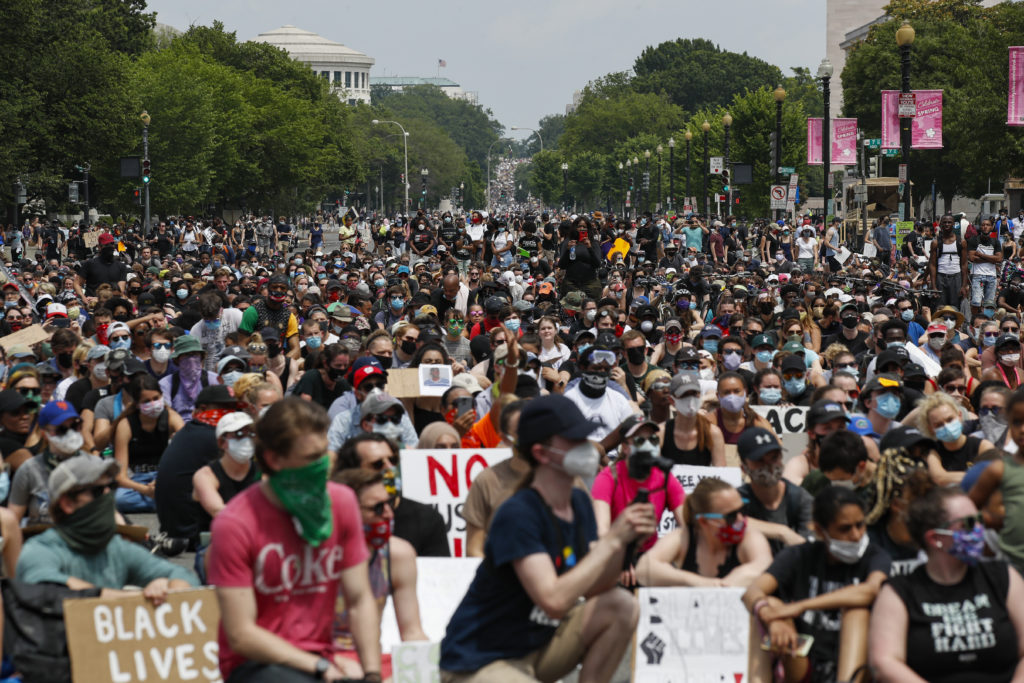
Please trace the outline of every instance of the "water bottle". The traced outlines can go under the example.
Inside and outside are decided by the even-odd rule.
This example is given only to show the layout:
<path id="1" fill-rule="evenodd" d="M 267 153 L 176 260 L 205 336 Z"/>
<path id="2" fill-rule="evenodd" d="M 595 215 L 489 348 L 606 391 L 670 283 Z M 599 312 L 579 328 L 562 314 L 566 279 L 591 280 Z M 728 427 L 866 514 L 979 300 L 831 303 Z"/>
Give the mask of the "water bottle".
<path id="1" fill-rule="evenodd" d="M 569 254 L 570 260 L 575 261 L 576 259 L 576 250 L 575 245 L 574 245 L 570 247 L 570 251 Z"/>

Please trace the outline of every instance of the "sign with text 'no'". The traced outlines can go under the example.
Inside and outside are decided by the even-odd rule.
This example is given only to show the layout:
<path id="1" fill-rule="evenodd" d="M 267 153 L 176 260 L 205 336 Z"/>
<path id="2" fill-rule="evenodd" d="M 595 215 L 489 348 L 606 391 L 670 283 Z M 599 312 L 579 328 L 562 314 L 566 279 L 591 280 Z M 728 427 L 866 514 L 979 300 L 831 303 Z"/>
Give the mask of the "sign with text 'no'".
<path id="1" fill-rule="evenodd" d="M 498 449 L 404 449 L 401 453 L 401 468 L 403 484 L 403 494 L 416 501 L 431 505 L 436 508 L 444 519 L 453 557 L 465 557 L 466 525 L 462 512 L 471 483 L 481 471 L 511 457 L 511 449 L 502 448 Z"/>
<path id="2" fill-rule="evenodd" d="M 221 681 L 218 659 L 218 627 L 220 614 L 214 588 L 171 592 L 164 603 L 156 608 L 139 593 L 130 597 L 74 599 L 64 601 L 65 625 L 74 683 L 132 683 L 136 681 L 180 683 L 186 682 L 212 683 Z"/>

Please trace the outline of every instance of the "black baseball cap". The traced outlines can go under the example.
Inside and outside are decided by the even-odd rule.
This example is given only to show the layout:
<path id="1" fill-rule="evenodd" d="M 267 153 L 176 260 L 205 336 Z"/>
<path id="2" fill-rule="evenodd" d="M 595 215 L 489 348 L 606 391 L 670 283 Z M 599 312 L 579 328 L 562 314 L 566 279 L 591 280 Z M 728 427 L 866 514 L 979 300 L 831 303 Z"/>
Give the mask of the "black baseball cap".
<path id="1" fill-rule="evenodd" d="M 832 420 L 841 418 L 849 422 L 849 417 L 841 405 L 835 401 L 825 400 L 819 400 L 813 404 L 808 412 L 806 423 L 809 428 Z"/>
<path id="2" fill-rule="evenodd" d="M 557 435 L 569 440 L 584 440 L 597 429 L 600 425 L 587 419 L 573 401 L 561 395 L 552 394 L 529 400 L 521 411 L 517 435 L 517 447 L 520 453 L 528 453 L 532 445 Z"/>
<path id="3" fill-rule="evenodd" d="M 29 399 L 18 391 L 13 389 L 0 391 L 0 413 L 12 412 L 18 410 L 25 405 L 31 402 Z"/>
<path id="4" fill-rule="evenodd" d="M 202 389 L 194 402 L 196 406 L 214 404 L 226 404 L 237 405 L 237 399 L 231 393 L 228 387 L 224 385 L 211 385 Z"/>
<path id="5" fill-rule="evenodd" d="M 916 427 L 900 425 L 892 428 L 882 437 L 879 443 L 880 452 L 890 448 L 909 448 L 919 443 L 924 443 L 930 446 L 934 447 L 934 441 L 918 430 Z"/>
<path id="6" fill-rule="evenodd" d="M 782 447 L 773 433 L 763 428 L 757 427 L 751 427 L 742 432 L 737 443 L 737 451 L 742 460 L 759 461 L 773 451 L 781 451 Z"/>

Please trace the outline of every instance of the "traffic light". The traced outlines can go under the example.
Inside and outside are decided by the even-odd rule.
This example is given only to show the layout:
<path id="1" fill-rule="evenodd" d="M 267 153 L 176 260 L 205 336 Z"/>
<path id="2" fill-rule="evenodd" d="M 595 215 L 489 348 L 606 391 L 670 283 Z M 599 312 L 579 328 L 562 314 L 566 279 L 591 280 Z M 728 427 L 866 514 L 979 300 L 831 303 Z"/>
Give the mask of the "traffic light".
<path id="1" fill-rule="evenodd" d="M 868 158 L 869 168 L 868 177 L 878 177 L 878 163 L 879 159 L 876 155 Z"/>
<path id="2" fill-rule="evenodd" d="M 135 187 L 132 191 L 133 204 L 138 205 L 142 205 L 142 188 Z"/>
<path id="3" fill-rule="evenodd" d="M 147 185 L 151 180 L 151 161 L 147 158 L 142 160 L 142 182 Z"/>
<path id="4" fill-rule="evenodd" d="M 726 168 L 722 170 L 723 188 L 723 192 L 728 193 L 730 188 L 729 186 L 730 182 L 730 170 Z"/>

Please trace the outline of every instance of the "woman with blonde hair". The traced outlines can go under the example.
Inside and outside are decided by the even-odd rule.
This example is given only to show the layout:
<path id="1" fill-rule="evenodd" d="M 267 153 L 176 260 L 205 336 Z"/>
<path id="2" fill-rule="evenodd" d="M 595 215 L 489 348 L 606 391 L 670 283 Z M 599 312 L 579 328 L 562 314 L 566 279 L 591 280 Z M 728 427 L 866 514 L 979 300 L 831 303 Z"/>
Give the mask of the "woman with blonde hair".
<path id="1" fill-rule="evenodd" d="M 944 486 L 959 484 L 965 473 L 977 459 L 978 454 L 995 447 L 989 440 L 964 434 L 960 406 L 951 396 L 941 392 L 937 392 L 928 396 L 918 404 L 917 425 L 920 431 L 935 442 L 934 449 L 928 453 L 926 461 L 930 475 L 937 485 Z"/>

